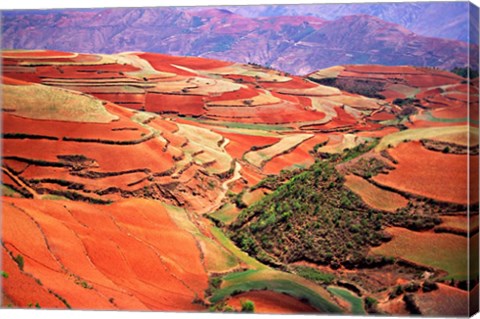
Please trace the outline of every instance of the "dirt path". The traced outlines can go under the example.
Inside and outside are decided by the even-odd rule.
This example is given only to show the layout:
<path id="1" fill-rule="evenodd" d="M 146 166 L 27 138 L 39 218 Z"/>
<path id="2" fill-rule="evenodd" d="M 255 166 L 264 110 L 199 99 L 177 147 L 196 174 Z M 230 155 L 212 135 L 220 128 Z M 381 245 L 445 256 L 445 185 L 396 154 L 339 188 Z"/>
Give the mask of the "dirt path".
<path id="1" fill-rule="evenodd" d="M 18 185 L 23 188 L 27 191 L 32 195 L 34 199 L 39 199 L 41 198 L 34 189 L 33 189 L 25 183 L 13 173 L 11 171 L 4 167 L 2 167 L 2 171 L 12 179 Z"/>
<path id="2" fill-rule="evenodd" d="M 219 195 L 211 205 L 203 209 L 199 212 L 197 213 L 202 214 L 209 214 L 214 212 L 218 209 L 219 209 L 222 204 L 223 199 L 226 197 L 226 194 L 228 190 L 228 186 L 229 184 L 234 182 L 242 177 L 240 173 L 242 167 L 240 163 L 236 162 L 234 171 L 233 176 L 229 179 L 223 182 L 220 188 L 220 192 L 221 192 Z"/>

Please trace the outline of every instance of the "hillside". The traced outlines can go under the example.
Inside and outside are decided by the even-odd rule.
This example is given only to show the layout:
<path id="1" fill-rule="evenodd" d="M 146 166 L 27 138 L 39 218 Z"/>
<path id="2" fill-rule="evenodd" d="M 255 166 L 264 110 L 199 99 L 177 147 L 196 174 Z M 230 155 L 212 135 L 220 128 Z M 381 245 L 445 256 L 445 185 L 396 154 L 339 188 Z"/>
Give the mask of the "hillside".
<path id="1" fill-rule="evenodd" d="M 359 14 L 364 14 L 377 17 L 386 21 L 401 25 L 406 28 L 420 35 L 432 37 L 436 37 L 452 39 L 468 42 L 467 33 L 469 16 L 465 13 L 468 9 L 469 4 L 465 2 L 445 2 L 439 3 L 417 2 L 408 2 L 406 3 L 377 3 L 373 4 L 365 3 L 331 4 L 291 5 L 245 6 L 230 6 L 226 8 L 235 13 L 254 18 L 280 15 L 287 16 L 312 16 L 329 20 L 334 20 L 344 16 Z"/>
<path id="2" fill-rule="evenodd" d="M 161 7 L 155 8 L 76 10 L 53 10 L 26 12 L 3 12 L 2 35 L 2 49 L 45 49 L 65 51 L 115 53 L 127 51 L 144 51 L 186 56 L 199 56 L 245 63 L 257 63 L 295 74 L 305 74 L 337 64 L 372 64 L 430 66 L 449 70 L 467 65 L 468 43 L 455 40 L 430 37 L 410 31 L 401 24 L 389 22 L 362 10 L 346 15 L 341 14 L 330 20 L 303 14 L 299 16 L 285 16 L 279 15 L 253 18 L 234 13 L 225 9 L 206 8 L 202 10 L 193 10 Z M 479 65 L 473 65 L 477 70 Z M 462 29 L 463 34 L 468 33 Z"/>
<path id="3" fill-rule="evenodd" d="M 468 120 L 476 133 L 479 121 L 467 110 L 479 107 L 469 97 L 478 97 L 478 81 L 437 69 L 404 66 L 344 65 L 316 71 L 304 77 L 253 64 L 140 52 L 109 54 L 84 54 L 61 51 L 3 50 L 2 210 L 3 306 L 54 308 L 201 311 L 241 311 L 247 298 L 255 303 L 255 312 L 293 312 L 409 314 L 416 311 L 430 315 L 465 315 L 468 294 L 478 283 L 478 275 L 467 281 L 467 241 L 478 239 L 478 215 L 466 215 L 478 206 L 478 198 L 467 198 L 467 178 L 467 163 L 478 163 L 478 143 L 469 142 Z"/>

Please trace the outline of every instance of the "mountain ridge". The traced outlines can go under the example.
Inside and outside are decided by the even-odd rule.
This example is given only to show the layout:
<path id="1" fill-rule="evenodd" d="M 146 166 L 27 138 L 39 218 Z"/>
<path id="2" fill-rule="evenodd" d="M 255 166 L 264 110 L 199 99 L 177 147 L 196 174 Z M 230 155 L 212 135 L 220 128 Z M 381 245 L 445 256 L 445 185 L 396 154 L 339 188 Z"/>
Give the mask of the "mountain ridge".
<path id="1" fill-rule="evenodd" d="M 254 63 L 276 68 L 296 74 L 306 74 L 316 70 L 340 64 L 370 64 L 430 66 L 451 69 L 456 66 L 466 66 L 468 56 L 468 44 L 460 41 L 420 36 L 399 25 L 365 14 L 345 16 L 332 21 L 310 16 L 295 17 L 285 16 L 249 18 L 229 11 L 212 8 L 196 11 L 171 8 L 139 8 L 135 9 L 107 9 L 95 11 L 40 11 L 36 14 L 10 13 L 4 15 L 3 34 L 3 49 L 49 49 L 65 51 L 107 53 L 130 51 L 139 51 L 165 53 L 221 59 L 242 63 Z"/>

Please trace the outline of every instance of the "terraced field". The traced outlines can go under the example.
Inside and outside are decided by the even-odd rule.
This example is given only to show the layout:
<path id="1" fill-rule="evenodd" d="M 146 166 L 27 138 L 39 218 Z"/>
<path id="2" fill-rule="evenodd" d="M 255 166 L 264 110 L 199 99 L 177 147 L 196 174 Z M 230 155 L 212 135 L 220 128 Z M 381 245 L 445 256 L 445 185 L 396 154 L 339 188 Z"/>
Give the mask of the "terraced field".
<path id="1" fill-rule="evenodd" d="M 260 313 L 352 313 L 407 314 L 418 311 L 426 315 L 446 314 L 463 315 L 468 291 L 478 289 L 478 277 L 467 281 L 467 242 L 478 243 L 478 202 L 468 197 L 467 180 L 478 180 L 478 174 L 469 175 L 466 164 L 478 162 L 478 145 L 469 134 L 479 133 L 474 118 L 468 128 L 468 107 L 476 107 L 466 95 L 477 96 L 476 82 L 445 71 L 413 67 L 361 66 L 337 66 L 302 77 L 255 65 L 150 53 L 86 54 L 42 50 L 3 52 L 2 157 L 2 307 L 198 311 L 245 311 L 247 303 Z"/>
<path id="2" fill-rule="evenodd" d="M 392 213 L 398 209 L 407 206 L 408 200 L 396 193 L 387 191 L 377 187 L 371 184 L 363 178 L 353 175 L 347 175 L 345 185 L 351 189 L 355 193 L 361 197 L 364 202 L 375 209 L 391 211 Z"/>
<path id="3" fill-rule="evenodd" d="M 446 202 L 450 202 L 463 204 L 467 204 L 467 156 L 455 154 L 447 154 L 424 149 L 419 142 L 403 143 L 388 153 L 399 163 L 391 173 L 377 175 L 374 179 L 377 183 L 409 193 Z"/>
<path id="4" fill-rule="evenodd" d="M 374 248 L 372 252 L 378 254 L 394 254 L 409 261 L 426 266 L 430 266 L 447 272 L 447 278 L 459 279 L 463 279 L 467 278 L 467 241 L 463 237 L 450 234 L 438 234 L 431 232 L 427 232 L 420 234 L 401 228 L 391 228 L 386 231 L 393 235 L 394 240 L 382 246 Z"/>

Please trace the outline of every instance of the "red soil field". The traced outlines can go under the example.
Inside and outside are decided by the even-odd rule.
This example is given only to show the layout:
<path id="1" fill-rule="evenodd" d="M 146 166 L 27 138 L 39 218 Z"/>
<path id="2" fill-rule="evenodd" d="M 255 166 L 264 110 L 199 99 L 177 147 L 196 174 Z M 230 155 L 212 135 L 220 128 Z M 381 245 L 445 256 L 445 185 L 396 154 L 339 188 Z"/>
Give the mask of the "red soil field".
<path id="1" fill-rule="evenodd" d="M 325 113 L 305 110 L 303 106 L 286 102 L 282 103 L 269 105 L 263 105 L 255 107 L 216 107 L 208 109 L 207 116 L 218 120 L 229 121 L 236 121 L 246 123 L 284 124 L 288 123 L 292 123 L 292 118 L 296 122 L 321 120 L 325 117 Z"/>
<path id="2" fill-rule="evenodd" d="M 391 120 L 395 119 L 395 115 L 390 113 L 384 112 L 377 112 L 374 114 L 368 117 L 369 120 L 376 121 L 384 121 Z"/>
<path id="3" fill-rule="evenodd" d="M 178 131 L 178 127 L 176 123 L 162 119 L 161 117 L 157 117 L 151 121 L 150 120 L 149 125 L 153 126 L 158 129 L 164 133 L 165 133 L 165 131 L 172 133 Z"/>
<path id="4" fill-rule="evenodd" d="M 30 73 L 10 72 L 3 72 L 3 78 L 17 79 L 18 80 L 27 83 L 31 82 L 32 83 L 40 83 L 41 79 L 39 78 L 38 74 L 34 73 Z M 16 82 L 18 83 L 11 83 L 15 85 L 20 85 L 20 83 Z M 8 84 L 10 83 L 6 83 L 4 84 Z M 8 80 L 11 81 L 13 80 Z"/>
<path id="5" fill-rule="evenodd" d="M 393 78 L 399 74 L 397 73 L 364 73 L 347 70 L 343 70 L 339 75 L 338 78 L 343 78 L 362 79 L 366 79 L 382 81 L 387 81 L 392 78 Z"/>
<path id="6" fill-rule="evenodd" d="M 142 58 L 155 61 L 159 60 L 165 63 L 173 64 L 182 66 L 196 70 L 207 70 L 212 69 L 229 66 L 233 64 L 232 62 L 221 61 L 219 60 L 209 59 L 198 57 L 190 57 L 174 56 L 162 54 L 146 53 L 137 55 Z"/>
<path id="7" fill-rule="evenodd" d="M 122 73 L 138 71 L 141 70 L 129 64 L 124 65 L 120 64 L 101 64 L 99 65 L 71 65 L 49 66 L 37 66 L 36 68 L 38 76 L 59 79 L 100 79 L 125 78 L 127 74 L 119 74 Z"/>
<path id="8" fill-rule="evenodd" d="M 446 76 L 433 76 L 429 74 L 423 75 L 402 75 L 401 77 L 407 81 L 410 86 L 417 87 L 431 87 L 457 83 L 463 80 L 462 78 L 454 76 L 449 74 Z"/>
<path id="9" fill-rule="evenodd" d="M 406 66 L 392 66 L 370 65 L 348 65 L 345 70 L 340 73 L 340 77 L 360 77 L 386 79 L 401 78 L 406 81 L 407 85 L 415 87 L 431 87 L 443 85 L 459 83 L 464 79 L 457 75 L 444 71 L 425 68 L 421 68 Z"/>
<path id="10" fill-rule="evenodd" d="M 389 172 L 389 174 L 379 174 L 373 178 L 377 183 L 403 191 L 442 201 L 464 204 L 467 203 L 467 155 L 446 154 L 425 149 L 420 142 L 401 143 L 395 148 L 389 150 L 389 154 L 395 158 L 399 163 L 394 170 Z M 478 160 L 478 156 L 473 156 L 473 160 Z"/>
<path id="11" fill-rule="evenodd" d="M 452 123 L 437 121 L 417 120 L 413 121 L 413 123 L 407 121 L 404 125 L 410 129 L 422 128 L 435 127 L 443 127 L 450 126 L 453 124 Z M 467 125 L 467 123 L 465 122 L 456 122 L 455 125 Z"/>
<path id="12" fill-rule="evenodd" d="M 397 98 L 406 98 L 406 95 L 397 91 L 386 89 L 388 90 L 381 91 L 381 93 L 380 94 L 384 96 L 388 101 L 392 101 Z"/>
<path id="13" fill-rule="evenodd" d="M 467 291 L 459 289 L 443 284 L 438 284 L 438 289 L 428 293 L 421 293 L 415 296 L 415 302 L 419 307 L 423 315 L 430 316 L 468 316 L 468 301 L 469 295 Z"/>
<path id="14" fill-rule="evenodd" d="M 73 63 L 71 62 L 78 63 L 82 63 L 87 64 L 90 62 L 98 62 L 102 59 L 100 56 L 92 54 L 83 54 L 73 55 L 68 57 L 42 56 L 37 56 L 36 53 L 40 51 L 35 51 L 33 55 L 32 54 L 27 57 L 12 57 L 8 59 L 14 59 L 22 61 L 20 62 L 43 63 Z"/>
<path id="15" fill-rule="evenodd" d="M 469 97 L 468 94 L 464 93 L 452 92 L 448 92 L 443 95 L 446 97 L 446 98 L 456 100 L 467 103 L 469 101 Z"/>
<path id="16" fill-rule="evenodd" d="M 168 58 L 170 56 L 165 55 L 146 53 L 136 54 L 141 58 L 147 60 L 155 70 L 166 72 L 174 73 L 181 76 L 192 76 L 197 74 L 190 72 L 180 69 L 171 65 L 175 59 L 174 57 Z"/>
<path id="17" fill-rule="evenodd" d="M 345 185 L 349 188 L 355 193 L 362 198 L 363 201 L 368 205 L 376 209 L 394 212 L 398 209 L 404 207 L 408 204 L 408 200 L 400 195 L 399 194 L 384 190 L 370 183 L 366 180 L 361 177 L 354 175 L 345 176 L 346 180 Z"/>
<path id="18" fill-rule="evenodd" d="M 245 75 L 233 74 L 222 74 L 222 77 L 226 79 L 229 79 L 234 81 L 245 82 L 246 85 L 251 86 L 256 80 L 254 77 Z M 249 83 L 250 81 L 251 83 Z"/>
<path id="19" fill-rule="evenodd" d="M 74 53 L 60 51 L 50 50 L 43 50 L 41 51 L 3 51 L 2 54 L 3 58 L 19 58 L 40 57 L 47 57 L 45 58 L 54 57 L 63 57 L 68 58 L 75 57 Z"/>
<path id="20" fill-rule="evenodd" d="M 344 67 L 346 71 L 371 74 L 391 74 L 395 75 L 400 74 L 420 74 L 424 71 L 415 67 L 407 66 L 394 66 L 372 65 L 348 65 Z"/>
<path id="21" fill-rule="evenodd" d="M 240 172 L 242 176 L 247 182 L 250 187 L 255 185 L 263 179 L 266 176 L 262 175 L 250 166 L 242 166 L 242 168 Z"/>
<path id="22" fill-rule="evenodd" d="M 299 104 L 305 106 L 311 106 L 312 104 L 311 99 L 307 97 L 301 96 L 297 96 L 280 93 L 274 91 L 270 91 L 273 96 L 283 100 L 290 101 L 288 102 Z"/>
<path id="23" fill-rule="evenodd" d="M 230 298 L 227 302 L 227 304 L 233 307 L 237 310 L 241 310 L 241 302 L 247 300 L 254 302 L 255 308 L 255 313 L 266 314 L 281 314 L 316 313 L 319 311 L 307 304 L 293 297 L 283 294 L 270 291 L 249 291 L 251 292 L 242 293 Z"/>
<path id="24" fill-rule="evenodd" d="M 36 302 L 43 308 L 50 308 L 63 309 L 67 308 L 64 304 L 46 289 L 37 282 L 34 277 L 20 271 L 18 265 L 12 260 L 11 256 L 7 253 L 5 248 L 2 247 L 2 270 L 8 274 L 8 278 L 2 278 L 2 288 L 4 297 L 8 296 L 9 300 L 17 307 L 26 308 L 30 305 L 35 306 Z M 8 303 L 2 303 L 3 307 L 8 306 Z"/>
<path id="25" fill-rule="evenodd" d="M 1 179 L 3 184 L 16 185 L 17 185 L 16 181 L 13 180 L 10 176 L 11 175 L 6 174 L 5 171 L 2 170 L 1 176 L 2 175 Z"/>
<path id="26" fill-rule="evenodd" d="M 110 176 L 96 179 L 92 179 L 71 175 L 67 169 L 47 167 L 35 166 L 29 166 L 20 176 L 28 180 L 35 179 L 55 179 L 68 181 L 85 185 L 84 188 L 87 191 L 105 190 L 111 187 L 116 187 L 124 190 L 131 191 L 142 188 L 143 184 L 137 184 L 135 183 L 148 177 L 148 175 L 142 172 L 137 172 L 115 176 Z M 53 183 L 42 183 L 42 185 L 48 185 L 48 189 L 68 190 L 68 187 L 57 185 Z M 114 200 L 118 199 L 118 194 L 112 193 L 114 194 L 103 195 L 102 198 Z M 92 194 L 85 194 L 88 196 L 92 196 Z M 135 184 L 130 186 L 129 184 Z"/>
<path id="27" fill-rule="evenodd" d="M 26 272 L 41 280 L 42 286 L 24 281 L 29 290 L 25 291 L 4 283 L 6 293 L 11 300 L 28 300 L 26 294 L 36 292 L 33 304 L 38 301 L 42 308 L 59 307 L 58 299 L 48 292 L 48 288 L 61 296 L 75 309 L 181 310 L 185 311 L 202 310 L 202 306 L 191 304 L 196 294 L 201 298 L 207 286 L 207 277 L 200 258 L 200 253 L 194 238 L 170 219 L 169 214 L 162 205 L 155 201 L 141 200 L 128 200 L 107 207 L 67 201 L 26 200 L 4 199 L 4 209 L 3 238 L 6 248 L 17 254 L 24 256 Z M 25 275 L 11 259 L 7 264 L 13 276 Z M 43 238 L 49 241 L 47 246 Z"/>
<path id="28" fill-rule="evenodd" d="M 107 105 L 106 108 L 110 113 L 119 116 L 119 120 L 108 123 L 88 123 L 59 121 L 39 120 L 24 118 L 3 112 L 3 133 L 18 133 L 56 137 L 60 139 L 64 137 L 90 139 L 101 139 L 119 141 L 130 141 L 139 139 L 143 136 L 150 133 L 148 129 L 130 120 L 133 115 L 130 110 L 120 110 L 117 106 Z M 52 129 L 52 123 L 54 123 L 56 129 Z"/>
<path id="29" fill-rule="evenodd" d="M 7 159 L 3 159 L 3 166 L 7 167 L 17 173 L 22 171 L 26 168 L 27 168 L 29 164 L 21 162 L 14 160 Z"/>
<path id="30" fill-rule="evenodd" d="M 433 89 L 428 88 L 426 89 L 422 89 L 419 94 L 418 92 L 416 95 L 417 98 L 421 99 L 431 97 L 433 97 L 441 94 L 444 91 L 440 88 L 431 88 Z"/>
<path id="31" fill-rule="evenodd" d="M 40 160 L 52 162 L 58 162 L 57 155 L 72 155 L 79 154 L 95 160 L 98 164 L 98 168 L 91 168 L 95 171 L 106 172 L 112 172 L 127 171 L 135 169 L 149 169 L 153 172 L 163 172 L 171 168 L 173 164 L 173 160 L 171 155 L 160 151 L 166 145 L 158 139 L 153 139 L 139 144 L 131 145 L 114 145 L 94 143 L 83 143 L 73 142 L 44 140 L 40 143 L 32 143 L 28 140 L 7 140 L 4 140 L 4 156 L 16 156 L 24 158 Z"/>
<path id="32" fill-rule="evenodd" d="M 210 96 L 207 98 L 207 102 L 214 101 L 236 100 L 241 99 L 247 99 L 252 98 L 256 96 L 258 96 L 260 91 L 255 89 L 249 88 L 239 88 L 241 89 L 235 91 L 222 93 L 221 95 L 215 96 Z"/>
<path id="33" fill-rule="evenodd" d="M 437 96 L 430 97 L 425 99 L 425 101 L 432 104 L 431 108 L 434 105 L 439 105 L 443 107 L 447 107 L 460 106 L 464 105 L 465 103 L 461 101 L 455 99 L 449 98 L 443 95 L 435 95 Z"/>
<path id="34" fill-rule="evenodd" d="M 258 147 L 262 147 L 274 144 L 281 140 L 279 139 L 281 138 L 262 136 L 256 136 L 241 134 L 233 133 L 229 133 L 213 129 L 213 131 L 221 135 L 230 140 L 226 147 L 226 151 L 234 158 L 241 159 L 244 153 L 250 151 L 253 146 Z"/>
<path id="35" fill-rule="evenodd" d="M 329 130 L 334 129 L 351 126 L 356 125 L 357 121 L 354 117 L 347 113 L 344 109 L 339 107 L 334 108 L 337 114 L 337 116 L 335 117 L 330 121 L 324 124 L 312 125 L 308 125 L 301 128 L 303 129 L 310 129 Z"/>
<path id="36" fill-rule="evenodd" d="M 32 84 L 26 81 L 13 78 L 7 77 L 8 76 L 3 76 L 2 79 L 2 84 L 11 85 L 29 85 Z"/>
<path id="37" fill-rule="evenodd" d="M 204 106 L 204 97 L 195 95 L 184 95 L 162 94 L 146 93 L 145 105 L 146 111 L 154 112 L 159 113 L 178 113 L 186 115 L 197 116 L 201 115 L 205 113 Z"/>
<path id="38" fill-rule="evenodd" d="M 467 118 L 468 114 L 468 109 L 466 105 L 462 105 L 464 106 L 460 106 L 450 107 L 446 108 L 436 109 L 431 112 L 432 116 L 437 117 L 435 118 L 454 119 L 460 119 Z"/>
<path id="39" fill-rule="evenodd" d="M 310 81 L 306 81 L 304 80 L 300 77 L 294 76 L 290 76 L 291 80 L 290 81 L 282 82 L 266 82 L 261 85 L 268 89 L 274 91 L 281 91 L 282 88 L 289 89 L 304 89 L 311 88 L 319 86 L 318 85 Z"/>
<path id="40" fill-rule="evenodd" d="M 359 132 L 355 135 L 359 136 L 364 137 L 374 137 L 374 138 L 378 137 L 382 137 L 392 133 L 398 132 L 399 130 L 398 128 L 394 127 L 386 127 L 380 130 Z"/>
<path id="41" fill-rule="evenodd" d="M 314 159 L 309 152 L 313 151 L 314 145 L 326 142 L 328 140 L 328 136 L 318 134 L 299 145 L 292 151 L 287 154 L 282 155 L 275 157 L 266 163 L 262 171 L 266 174 L 278 174 L 283 169 L 288 168 L 294 166 L 299 166 L 308 167 L 314 163 Z"/>
<path id="42" fill-rule="evenodd" d="M 145 105 L 145 94 L 141 94 L 119 93 L 89 93 L 99 99 L 100 99 L 112 102 L 113 103 L 121 105 L 124 105 L 129 108 L 135 109 L 139 109 Z M 84 92 L 88 92 L 88 88 L 84 88 L 87 90 L 81 90 Z"/>
<path id="43" fill-rule="evenodd" d="M 478 93 L 478 89 L 475 89 L 475 86 L 472 85 L 470 86 L 466 84 L 457 84 L 459 85 L 455 85 L 447 87 L 446 90 L 448 92 L 454 91 L 459 92 L 468 93 L 469 91 L 473 93 Z"/>

